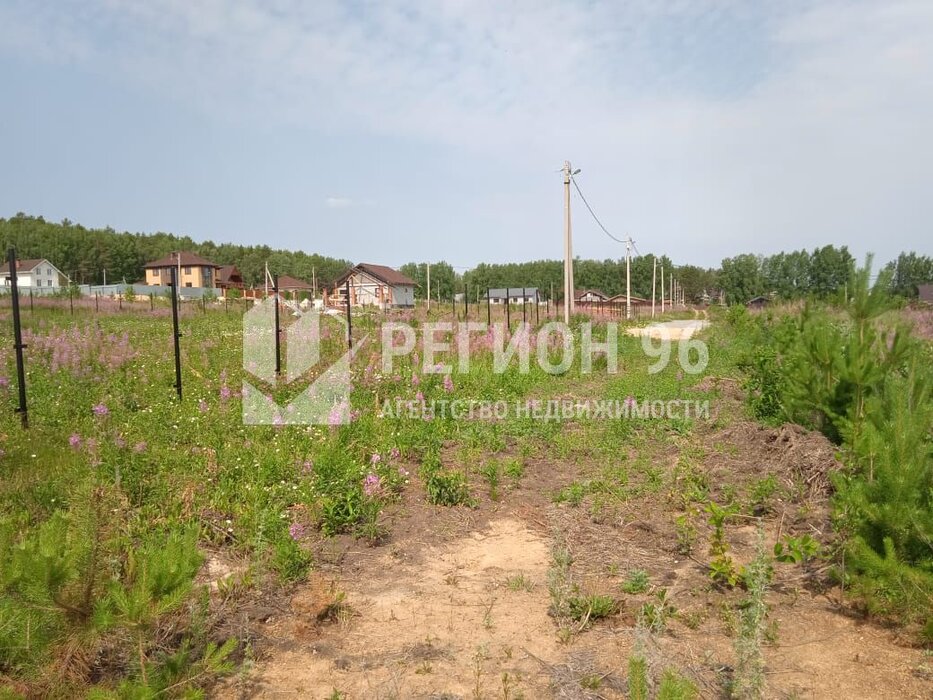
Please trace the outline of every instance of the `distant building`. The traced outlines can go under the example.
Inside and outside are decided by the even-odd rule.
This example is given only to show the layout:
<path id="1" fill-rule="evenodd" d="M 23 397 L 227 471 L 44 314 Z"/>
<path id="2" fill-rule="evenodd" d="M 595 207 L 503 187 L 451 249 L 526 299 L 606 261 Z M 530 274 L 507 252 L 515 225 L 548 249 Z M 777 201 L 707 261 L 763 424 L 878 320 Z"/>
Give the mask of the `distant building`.
<path id="1" fill-rule="evenodd" d="M 46 259 L 26 259 L 17 261 L 16 271 L 17 277 L 17 288 L 23 288 L 34 287 L 48 289 L 54 289 L 62 287 L 62 279 L 66 277 L 53 265 Z M 3 285 L 8 288 L 11 283 L 11 276 L 8 262 L 4 262 L 0 268 L 0 275 L 3 279 Z"/>
<path id="2" fill-rule="evenodd" d="M 923 284 L 918 286 L 918 300 L 924 303 L 933 304 L 933 284 Z"/>
<path id="3" fill-rule="evenodd" d="M 615 305 L 626 305 L 628 302 L 628 298 L 626 294 L 618 294 L 609 298 L 608 302 Z M 630 296 L 632 306 L 650 305 L 650 300 L 634 295 Z"/>
<path id="4" fill-rule="evenodd" d="M 511 287 L 507 288 L 493 288 L 488 290 L 489 304 L 505 304 L 507 299 L 509 304 L 535 303 L 538 298 L 538 291 L 536 287 L 528 287 L 524 288 L 516 287 Z"/>
<path id="5" fill-rule="evenodd" d="M 277 278 L 279 293 L 288 293 L 297 296 L 300 294 L 311 296 L 313 292 L 313 286 L 309 283 L 299 279 L 286 275 L 282 275 Z"/>
<path id="6" fill-rule="evenodd" d="M 235 265 L 226 265 L 219 268 L 216 280 L 216 286 L 225 291 L 231 289 L 243 290 L 245 286 L 242 276 L 238 269 Z"/>
<path id="7" fill-rule="evenodd" d="M 766 296 L 758 296 L 746 302 L 746 306 L 751 309 L 759 309 L 763 308 L 767 306 L 771 303 L 771 299 Z"/>
<path id="8" fill-rule="evenodd" d="M 348 281 L 351 306 L 414 307 L 414 295 L 415 281 L 390 267 L 367 263 L 361 263 L 346 271 L 333 285 L 333 292 L 328 299 L 329 303 L 336 305 L 345 305 Z"/>
<path id="9" fill-rule="evenodd" d="M 144 265 L 147 285 L 156 286 L 171 286 L 173 268 L 178 278 L 180 287 L 195 287 L 214 288 L 218 286 L 220 266 L 190 252 L 177 252 Z"/>
<path id="10" fill-rule="evenodd" d="M 574 298 L 577 303 L 591 303 L 604 302 L 608 300 L 608 295 L 600 290 L 596 289 L 583 289 L 574 291 Z"/>

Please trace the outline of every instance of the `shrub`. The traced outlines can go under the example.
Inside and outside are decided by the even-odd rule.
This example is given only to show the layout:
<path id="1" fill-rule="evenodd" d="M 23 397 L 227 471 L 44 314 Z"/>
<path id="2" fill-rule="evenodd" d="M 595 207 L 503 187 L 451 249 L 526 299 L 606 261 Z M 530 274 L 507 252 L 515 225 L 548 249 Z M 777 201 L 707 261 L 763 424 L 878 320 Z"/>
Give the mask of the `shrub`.
<path id="1" fill-rule="evenodd" d="M 450 506 L 469 504 L 471 500 L 466 477 L 462 472 L 456 471 L 445 472 L 440 470 L 429 474 L 425 483 L 428 499 L 432 504 Z"/>

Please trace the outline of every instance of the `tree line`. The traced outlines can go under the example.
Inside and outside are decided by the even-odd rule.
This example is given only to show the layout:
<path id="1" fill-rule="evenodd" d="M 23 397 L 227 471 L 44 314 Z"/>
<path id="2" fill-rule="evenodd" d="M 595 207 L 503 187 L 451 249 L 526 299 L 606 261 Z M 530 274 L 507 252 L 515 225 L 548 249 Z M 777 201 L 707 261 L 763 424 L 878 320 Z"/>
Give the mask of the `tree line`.
<path id="1" fill-rule="evenodd" d="M 219 265 L 236 265 L 248 286 L 263 284 L 266 263 L 273 274 L 288 275 L 310 282 L 315 275 L 319 285 L 331 283 L 352 265 L 349 261 L 314 254 L 272 248 L 266 245 L 217 244 L 211 241 L 197 242 L 188 237 L 159 232 L 154 234 L 118 233 L 111 228 L 89 229 L 65 219 L 60 224 L 20 213 L 9 219 L 0 218 L 0 244 L 4 253 L 12 245 L 21 259 L 46 258 L 76 284 L 103 284 L 105 269 L 107 281 L 135 283 L 145 279 L 143 265 L 178 251 L 189 251 Z"/>
<path id="2" fill-rule="evenodd" d="M 809 252 L 802 250 L 768 256 L 744 254 L 724 259 L 719 268 L 708 268 L 692 265 L 673 265 L 668 255 L 657 257 L 657 277 L 653 280 L 655 256 L 650 254 L 632 258 L 630 265 L 631 294 L 650 300 L 653 286 L 659 299 L 661 292 L 661 272 L 663 268 L 665 296 L 669 295 L 672 274 L 688 302 L 718 301 L 721 292 L 727 304 L 744 303 L 758 296 L 787 300 L 808 297 L 826 298 L 846 291 L 853 284 L 856 262 L 846 246 L 827 245 Z M 562 299 L 563 262 L 558 260 L 539 260 L 520 263 L 492 264 L 482 263 L 458 276 L 447 262 L 431 263 L 432 298 L 449 299 L 454 291 L 470 290 L 471 299 L 483 294 L 486 288 L 507 287 L 536 287 L 543 298 Z M 597 289 L 611 297 L 626 292 L 626 265 L 624 259 L 590 260 L 577 258 L 575 262 L 574 275 L 576 289 Z M 917 297 L 919 285 L 933 282 L 933 258 L 911 252 L 901 254 L 883 268 L 890 273 L 890 293 L 909 299 Z M 426 292 L 426 263 L 408 263 L 401 270 L 419 284 L 416 295 L 423 299 Z"/>
<path id="3" fill-rule="evenodd" d="M 112 228 L 90 229 L 66 220 L 56 223 L 20 213 L 9 219 L 0 218 L 0 246 L 16 246 L 20 258 L 47 258 L 76 283 L 101 284 L 105 269 L 108 281 L 136 282 L 144 278 L 143 264 L 179 250 L 190 251 L 220 265 L 236 264 L 247 285 L 262 285 L 265 264 L 276 274 L 287 274 L 310 282 L 315 275 L 319 287 L 332 283 L 353 264 L 349 261 L 296 251 L 206 241 L 198 243 L 188 237 L 165 233 L 145 234 L 116 232 Z M 668 255 L 657 256 L 657 279 L 653 282 L 659 296 L 663 268 L 666 294 L 673 275 L 688 302 L 699 302 L 724 295 L 726 303 L 744 303 L 757 296 L 791 299 L 813 296 L 823 298 L 843 292 L 853 283 L 856 262 L 846 246 L 830 246 L 770 255 L 742 254 L 724 259 L 718 269 L 685 264 L 675 266 Z M 431 298 L 447 300 L 467 290 L 472 300 L 482 295 L 487 287 L 537 287 L 542 298 L 562 299 L 563 261 L 539 260 L 528 262 L 497 264 L 481 263 L 474 268 L 458 273 L 451 264 L 443 261 L 430 263 Z M 624 258 L 599 260 L 576 259 L 574 269 L 576 289 L 597 289 L 612 297 L 626 292 L 626 264 Z M 884 267 L 890 274 L 890 292 L 905 298 L 916 298 L 919 285 L 933 282 L 933 258 L 908 251 Z M 631 294 L 651 299 L 656 256 L 649 254 L 633 258 L 630 264 Z M 399 269 L 417 283 L 416 297 L 423 299 L 427 293 L 427 262 L 409 262 Z"/>

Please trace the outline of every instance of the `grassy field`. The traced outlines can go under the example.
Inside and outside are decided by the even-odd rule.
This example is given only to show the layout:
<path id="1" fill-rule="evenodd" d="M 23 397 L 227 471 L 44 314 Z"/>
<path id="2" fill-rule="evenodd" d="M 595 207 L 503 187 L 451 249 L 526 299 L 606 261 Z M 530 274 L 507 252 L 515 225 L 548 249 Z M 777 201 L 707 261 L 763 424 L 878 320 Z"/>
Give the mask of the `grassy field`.
<path id="1" fill-rule="evenodd" d="M 557 375 L 536 366 L 494 373 L 490 336 L 471 335 L 471 371 L 447 376 L 422 372 L 423 343 L 386 373 L 380 351 L 381 314 L 354 317 L 355 355 L 349 425 L 243 425 L 240 394 L 244 378 L 241 310 L 186 306 L 181 317 L 184 400 L 175 397 L 170 313 L 164 301 L 70 312 L 67 299 L 58 307 L 23 311 L 31 428 L 20 429 L 10 335 L 0 348 L 3 413 L 0 424 L 0 678 L 10 696 L 187 697 L 203 693 L 233 697 L 289 692 L 308 697 L 413 697 L 445 692 L 472 697 L 664 697 L 719 696 L 829 696 L 838 683 L 858 694 L 883 675 L 893 696 L 919 696 L 932 671 L 915 642 L 930 599 L 912 598 L 915 614 L 897 633 L 872 627 L 866 641 L 849 617 L 862 606 L 844 594 L 845 572 L 838 575 L 848 531 L 835 527 L 830 499 L 844 448 L 761 409 L 765 389 L 746 380 L 751 350 L 745 320 L 718 318 L 707 336 L 710 364 L 700 375 L 686 372 L 676 356 L 656 375 L 639 339 L 620 335 L 616 374 L 598 357 L 588 373 L 578 361 Z M 537 419 L 533 413 L 475 417 L 386 415 L 386 407 L 442 400 L 586 402 L 594 399 L 621 402 L 684 400 L 709 403 L 709 413 L 696 417 Z M 326 318 L 322 335 L 325 357 L 343 352 L 342 325 Z M 465 607 L 458 622 L 444 618 L 459 590 Z M 858 669 L 858 654 L 871 652 L 885 668 Z M 390 317 L 420 326 L 422 311 Z M 389 620 L 402 610 L 411 615 L 397 630 Z M 386 603 L 376 591 L 408 591 Z M 279 401 L 295 394 L 291 386 L 272 392 Z M 559 349 L 551 342 L 542 353 L 555 360 Z"/>

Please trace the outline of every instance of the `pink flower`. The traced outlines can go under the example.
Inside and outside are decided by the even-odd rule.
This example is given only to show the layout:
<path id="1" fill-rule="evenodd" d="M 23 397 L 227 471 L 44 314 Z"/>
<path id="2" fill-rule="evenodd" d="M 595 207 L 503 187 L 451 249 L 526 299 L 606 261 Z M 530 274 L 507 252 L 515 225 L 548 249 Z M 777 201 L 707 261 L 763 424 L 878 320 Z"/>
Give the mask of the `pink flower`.
<path id="1" fill-rule="evenodd" d="M 381 455 L 378 453 L 373 453 L 370 460 L 372 465 L 378 464 L 381 460 Z"/>
<path id="2" fill-rule="evenodd" d="M 201 399 L 198 404 L 198 408 L 201 413 L 206 413 L 208 410 L 208 406 L 207 402 L 203 399 Z"/>
<path id="3" fill-rule="evenodd" d="M 292 539 L 296 541 L 300 540 L 304 536 L 306 532 L 306 527 L 302 524 L 297 522 L 293 522 L 289 528 L 289 534 Z"/>
<path id="4" fill-rule="evenodd" d="M 391 449 L 390 454 L 389 453 L 390 458 L 394 460 L 399 458 L 400 454 L 400 450 L 395 447 Z"/>
<path id="5" fill-rule="evenodd" d="M 121 449 L 125 447 L 126 443 L 122 436 L 116 436 L 114 439 L 114 443 L 117 448 Z"/>
<path id="6" fill-rule="evenodd" d="M 141 441 L 134 446 L 133 451 L 138 454 L 145 452 L 147 448 L 147 444 L 145 441 Z"/>
<path id="7" fill-rule="evenodd" d="M 81 437 L 77 434 L 72 434 L 69 438 L 69 445 L 74 449 L 78 449 L 80 446 L 82 441 Z"/>
<path id="8" fill-rule="evenodd" d="M 7 388 L 9 385 L 9 378 L 5 376 L 0 376 L 0 388 Z"/>
<path id="9" fill-rule="evenodd" d="M 96 405 L 92 409 L 95 415 L 100 416 L 105 416 L 109 414 L 109 409 L 105 404 L 101 403 Z"/>
<path id="10" fill-rule="evenodd" d="M 419 390 L 416 395 L 416 401 L 423 403 L 425 398 L 423 393 Z"/>
<path id="11" fill-rule="evenodd" d="M 411 383 L 413 387 L 416 387 L 420 385 L 420 379 L 418 375 L 417 374 L 413 374 L 412 376 Z"/>
<path id="12" fill-rule="evenodd" d="M 382 485 L 381 478 L 376 473 L 369 473 L 365 478 L 363 482 L 363 492 L 368 497 L 372 497 L 378 494 Z"/>
<path id="13" fill-rule="evenodd" d="M 230 388 L 225 384 L 220 388 L 220 397 L 223 402 L 231 398 L 232 392 Z"/>
<path id="14" fill-rule="evenodd" d="M 313 470 L 313 462 L 310 460 L 306 460 L 302 465 L 301 470 L 303 474 L 310 474 Z"/>
<path id="15" fill-rule="evenodd" d="M 454 384 L 451 375 L 447 374 L 444 378 L 443 385 L 444 390 L 448 393 L 453 392 L 454 388 Z"/>

